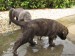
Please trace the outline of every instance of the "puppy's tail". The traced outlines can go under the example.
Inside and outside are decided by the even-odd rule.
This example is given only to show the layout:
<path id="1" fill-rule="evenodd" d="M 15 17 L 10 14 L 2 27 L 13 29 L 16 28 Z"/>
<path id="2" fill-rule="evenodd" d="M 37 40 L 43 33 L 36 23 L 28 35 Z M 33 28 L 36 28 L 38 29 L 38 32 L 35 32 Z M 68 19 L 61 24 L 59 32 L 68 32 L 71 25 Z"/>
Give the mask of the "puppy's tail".
<path id="1" fill-rule="evenodd" d="M 14 13 L 13 15 L 14 8 L 11 8 L 9 11 L 9 24 L 11 24 L 11 19 L 14 19 Z"/>

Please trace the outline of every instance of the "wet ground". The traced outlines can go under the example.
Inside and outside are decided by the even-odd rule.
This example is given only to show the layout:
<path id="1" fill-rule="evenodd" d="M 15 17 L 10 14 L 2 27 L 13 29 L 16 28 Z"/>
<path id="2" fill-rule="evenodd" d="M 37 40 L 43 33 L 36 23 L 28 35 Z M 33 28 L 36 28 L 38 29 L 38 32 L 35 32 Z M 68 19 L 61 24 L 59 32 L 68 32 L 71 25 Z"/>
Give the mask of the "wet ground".
<path id="1" fill-rule="evenodd" d="M 43 37 L 41 41 L 40 40 L 38 40 L 36 38 L 33 40 L 37 42 L 37 45 L 34 47 L 30 47 L 29 44 L 27 43 L 28 44 L 23 45 L 18 49 L 18 54 L 19 56 L 75 56 L 75 44 L 74 43 L 75 43 L 75 40 L 74 40 L 75 39 L 75 33 L 72 35 L 71 32 L 70 32 L 69 36 L 68 36 L 69 38 L 66 39 L 66 40 L 62 40 L 59 37 L 56 40 L 54 40 L 55 43 L 57 45 L 55 47 L 52 47 L 52 48 L 51 47 L 48 47 L 49 44 L 48 44 L 48 40 L 47 37 L 44 37 L 44 38 Z M 18 32 L 13 33 L 12 35 L 8 35 L 8 37 L 6 37 L 4 39 L 6 39 L 6 40 L 3 41 L 3 42 L 7 40 L 8 41 L 7 38 L 10 37 L 9 40 L 10 45 L 9 45 L 10 46 L 7 50 L 6 46 L 5 47 L 2 46 L 2 47 L 0 47 L 0 51 L 1 53 L 3 52 L 3 54 L 2 55 L 0 54 L 0 56 L 13 56 L 13 54 L 12 54 L 12 48 L 14 43 L 13 41 L 10 41 L 12 39 L 16 37 L 19 35 Z M 75 20 L 75 15 L 74 16 L 69 16 L 69 17 L 62 18 L 63 20 L 59 21 L 65 25 L 67 26 L 71 26 L 72 24 L 75 24 L 75 21 L 74 20 Z M 2 49 L 6 48 L 6 50 L 4 52 Z M 74 29 L 72 29 L 70 31 L 73 31 L 75 28 Z M 8 42 L 6 42 L 6 45 L 8 44 Z M 15 34 L 17 34 L 16 36 Z M 71 38 L 72 40 L 70 40 Z M 74 40 L 73 42 L 72 40 Z M 73 37 L 73 39 L 72 38 Z M 12 36 L 12 37 L 11 37 Z M 0 38 L 1 39 L 1 38 Z M 2 42 L 2 41 L 1 41 Z M 5 43 L 4 44 L 5 44 Z M 0 45 L 1 46 L 1 45 Z"/>
<path id="2" fill-rule="evenodd" d="M 37 39 L 37 35 L 34 40 L 37 44 L 35 47 L 31 47 L 31 46 L 29 46 L 29 43 L 23 45 L 17 50 L 18 51 L 18 54 L 19 56 L 75 56 L 75 34 L 72 34 L 73 32 L 71 33 L 71 31 L 73 31 L 74 29 L 71 29 L 71 27 L 69 28 L 70 32 L 68 38 L 66 40 L 61 40 L 58 36 L 56 40 L 54 40 L 55 45 L 56 44 L 56 46 L 55 47 L 49 47 L 49 44 L 48 44 L 48 37 L 44 37 L 44 38 L 42 38 L 42 40 L 39 40 Z M 5 41 L 7 40 L 7 41 L 10 41 L 10 42 L 6 42 L 6 46 L 3 47 L 2 48 L 0 47 L 0 52 L 3 52 L 3 54 L 2 55 L 0 54 L 0 56 L 13 56 L 13 54 L 12 54 L 12 48 L 13 48 L 14 42 L 13 41 L 10 41 L 12 37 L 12 39 L 15 39 L 16 37 L 21 37 L 19 36 L 21 34 L 20 31 L 19 32 L 17 31 L 11 34 L 9 33 L 9 35 L 7 36 L 7 34 L 4 34 L 5 37 L 3 38 L 6 39 Z M 6 48 L 5 52 L 4 50 L 2 50 L 2 49 Z M 7 43 L 10 43 L 10 45 L 8 46 L 8 44 Z M 9 40 L 7 40 L 8 37 L 9 37 Z M 6 47 L 9 47 L 9 48 L 6 48 Z M 72 40 L 74 40 L 73 42 Z M 15 34 L 17 34 L 15 35 Z M 74 37 L 72 38 L 72 37 Z M 73 27 L 72 27 L 73 28 Z M 71 30 L 70 29 L 71 29 Z M 14 40 L 15 41 L 15 40 Z M 5 43 L 4 43 L 5 44 Z M 10 47 L 9 46 L 10 46 Z"/>
<path id="3" fill-rule="evenodd" d="M 58 37 L 55 41 L 54 39 L 54 43 L 57 45 L 54 47 L 49 47 L 48 40 L 47 36 L 46 38 L 45 36 L 44 39 L 43 37 L 41 41 L 36 39 L 35 37 L 34 41 L 38 41 L 36 43 L 38 44 L 34 47 L 29 46 L 29 44 L 28 43 L 21 46 L 18 50 L 18 55 L 21 56 L 75 56 L 75 44 L 74 44 L 70 41 L 68 39 L 64 40 L 62 40 Z M 8 51 L 3 51 L 3 55 L 1 56 L 13 56 L 12 51 L 12 47 L 14 43 L 13 41 L 11 44 L 10 42 L 11 47 L 6 50 Z"/>

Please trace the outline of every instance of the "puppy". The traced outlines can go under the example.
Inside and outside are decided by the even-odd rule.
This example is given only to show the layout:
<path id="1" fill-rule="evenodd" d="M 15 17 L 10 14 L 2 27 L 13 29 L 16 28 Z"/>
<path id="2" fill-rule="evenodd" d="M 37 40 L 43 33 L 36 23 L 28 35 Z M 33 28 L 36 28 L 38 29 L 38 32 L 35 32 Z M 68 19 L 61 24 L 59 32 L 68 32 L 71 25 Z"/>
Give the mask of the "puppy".
<path id="1" fill-rule="evenodd" d="M 42 18 L 37 19 L 26 22 L 21 22 L 14 19 L 11 19 L 11 21 L 17 25 L 22 27 L 24 31 L 23 34 L 23 36 L 15 42 L 13 49 L 13 52 L 14 56 L 18 54 L 15 53 L 17 53 L 17 49 L 22 45 L 28 42 L 29 42 L 32 47 L 33 45 L 34 47 L 35 43 L 33 40 L 34 36 L 48 36 L 49 40 L 49 44 L 50 46 L 54 46 L 53 39 L 57 37 L 58 36 L 63 40 L 65 40 L 68 33 L 68 31 L 67 27 L 66 27 L 60 23 L 54 20 Z"/>
<path id="2" fill-rule="evenodd" d="M 31 14 L 27 11 L 26 11 L 22 8 L 16 8 L 18 9 L 11 8 L 9 11 L 9 24 L 11 24 L 11 19 L 14 19 L 16 16 L 16 20 L 24 22 L 23 21 L 27 22 L 25 21 L 30 21 L 31 19 Z M 22 32 L 23 32 L 23 28 L 21 27 Z"/>
<path id="3" fill-rule="evenodd" d="M 31 20 L 31 14 L 27 11 L 26 11 L 22 8 L 15 8 L 17 9 L 11 8 L 9 11 L 9 24 L 11 24 L 11 19 L 10 21 L 11 17 L 13 20 L 16 16 L 16 20 L 21 21 L 26 21 Z"/>

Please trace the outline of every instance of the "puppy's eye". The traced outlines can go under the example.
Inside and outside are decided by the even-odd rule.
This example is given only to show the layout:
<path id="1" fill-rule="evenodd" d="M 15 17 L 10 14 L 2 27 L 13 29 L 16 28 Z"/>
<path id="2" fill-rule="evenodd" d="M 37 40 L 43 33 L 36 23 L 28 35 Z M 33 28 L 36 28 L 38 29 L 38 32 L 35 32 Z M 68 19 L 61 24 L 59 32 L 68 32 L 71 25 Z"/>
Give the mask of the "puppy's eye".
<path id="1" fill-rule="evenodd" d="M 63 34 L 65 33 L 64 31 Z"/>

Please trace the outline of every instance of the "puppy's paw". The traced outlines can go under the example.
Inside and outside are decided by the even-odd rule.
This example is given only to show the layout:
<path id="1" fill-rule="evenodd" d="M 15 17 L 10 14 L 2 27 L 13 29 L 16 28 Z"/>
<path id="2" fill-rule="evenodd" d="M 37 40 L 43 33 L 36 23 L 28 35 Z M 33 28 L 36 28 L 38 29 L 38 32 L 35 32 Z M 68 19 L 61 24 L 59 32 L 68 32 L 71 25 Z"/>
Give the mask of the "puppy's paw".
<path id="1" fill-rule="evenodd" d="M 29 45 L 32 46 L 32 47 L 36 45 L 36 42 L 34 42 Z"/>
<path id="2" fill-rule="evenodd" d="M 18 56 L 18 54 L 14 53 L 13 56 Z"/>
<path id="3" fill-rule="evenodd" d="M 55 47 L 55 43 L 53 43 L 48 46 L 52 47 Z"/>

